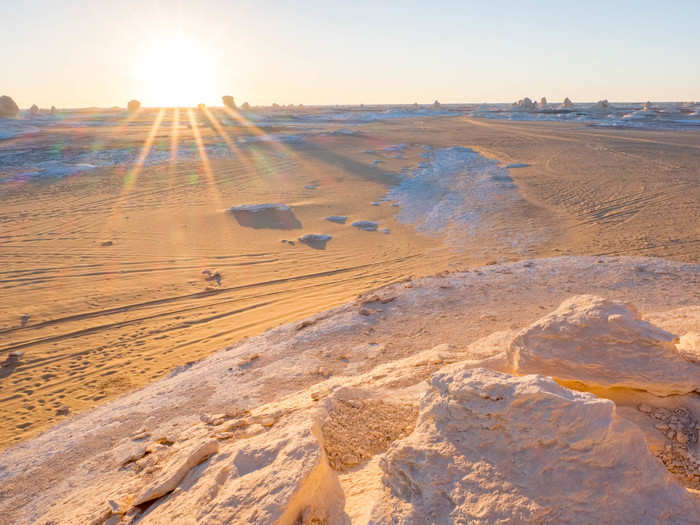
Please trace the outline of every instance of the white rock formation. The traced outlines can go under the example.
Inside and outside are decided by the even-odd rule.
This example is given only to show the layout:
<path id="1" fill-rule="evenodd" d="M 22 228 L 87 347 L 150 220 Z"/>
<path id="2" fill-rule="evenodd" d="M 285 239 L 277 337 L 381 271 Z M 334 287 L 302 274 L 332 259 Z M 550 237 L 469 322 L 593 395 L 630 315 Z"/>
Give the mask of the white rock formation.
<path id="1" fill-rule="evenodd" d="M 356 221 L 352 223 L 353 227 L 367 231 L 376 231 L 378 227 L 379 223 L 377 222 L 365 220 L 359 220 L 361 221 Z"/>
<path id="2" fill-rule="evenodd" d="M 227 95 L 222 97 L 222 101 L 224 106 L 229 108 L 231 109 L 235 109 L 236 107 L 235 100 L 234 102 L 234 97 L 229 95 Z"/>
<path id="3" fill-rule="evenodd" d="M 594 105 L 589 109 L 594 112 L 603 114 L 610 113 L 612 109 L 607 99 L 603 99 L 605 100 L 600 100 Z"/>
<path id="4" fill-rule="evenodd" d="M 13 99 L 8 96 L 4 95 L 0 97 L 0 118 L 12 118 L 16 117 L 19 111 L 19 108 Z"/>
<path id="5" fill-rule="evenodd" d="M 700 391 L 700 366 L 685 358 L 674 345 L 675 336 L 641 319 L 635 308 L 621 302 L 604 299 L 600 297 L 584 295 L 571 298 L 563 302 L 555 311 L 539 320 L 518 334 L 513 340 L 508 351 L 508 358 L 513 370 L 521 374 L 535 373 L 547 375 L 566 381 L 576 381 L 590 386 L 623 387 L 642 390 L 662 396 Z"/>
<path id="6" fill-rule="evenodd" d="M 541 97 L 541 99 L 538 105 L 539 110 L 540 109 L 544 109 L 548 104 L 546 97 Z"/>
<path id="7" fill-rule="evenodd" d="M 341 224 L 345 224 L 347 220 L 347 216 L 332 215 L 330 216 L 325 217 L 325 220 L 336 223 Z"/>
<path id="8" fill-rule="evenodd" d="M 682 488 L 648 450 L 643 434 L 637 426 L 617 416 L 614 403 L 589 394 L 567 390 L 549 378 L 535 375 L 516 377 L 485 369 L 468 369 L 461 365 L 454 365 L 432 376 L 428 390 L 422 399 L 417 427 L 412 434 L 394 443 L 380 463 L 386 488 L 373 510 L 371 524 L 459 523 L 481 524 L 502 523 L 693 523 L 700 511 L 700 501 Z"/>
<path id="9" fill-rule="evenodd" d="M 30 115 L 34 116 L 38 114 L 39 113 L 39 109 L 37 105 L 35 104 L 34 104 L 30 107 L 29 111 Z"/>
<path id="10" fill-rule="evenodd" d="M 298 241 L 311 247 L 317 249 L 325 249 L 326 245 L 332 238 L 332 236 L 327 234 L 319 234 L 314 233 L 310 234 L 306 234 L 298 238 Z"/>
<path id="11" fill-rule="evenodd" d="M 127 105 L 127 110 L 130 112 L 134 112 L 138 111 L 141 107 L 141 103 L 137 100 L 130 100 Z"/>
<path id="12" fill-rule="evenodd" d="M 569 109 L 574 107 L 573 102 L 569 99 L 571 98 L 566 97 L 563 102 L 562 105 L 563 108 L 565 108 Z"/>
<path id="13" fill-rule="evenodd" d="M 521 99 L 512 104 L 519 110 L 524 111 L 535 111 L 537 108 L 537 104 L 532 101 L 528 96 L 523 99 Z"/>
<path id="14" fill-rule="evenodd" d="M 244 102 L 241 107 L 244 110 L 249 111 L 251 108 L 250 104 L 248 102 Z"/>

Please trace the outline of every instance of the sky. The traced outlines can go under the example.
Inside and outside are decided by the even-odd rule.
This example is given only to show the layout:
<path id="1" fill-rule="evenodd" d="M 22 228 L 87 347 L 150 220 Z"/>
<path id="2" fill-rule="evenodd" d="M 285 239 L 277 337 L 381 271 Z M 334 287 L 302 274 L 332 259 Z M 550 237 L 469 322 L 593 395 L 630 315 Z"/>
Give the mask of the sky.
<path id="1" fill-rule="evenodd" d="M 0 94 L 11 95 L 20 106 L 60 107 L 123 106 L 134 97 L 147 106 L 208 104 L 221 106 L 221 95 L 232 94 L 239 104 L 358 104 L 492 102 L 511 102 L 520 98 L 584 101 L 683 101 L 700 99 L 700 1 L 523 1 L 366 1 L 202 0 L 198 1 L 130 0 L 0 0 Z"/>

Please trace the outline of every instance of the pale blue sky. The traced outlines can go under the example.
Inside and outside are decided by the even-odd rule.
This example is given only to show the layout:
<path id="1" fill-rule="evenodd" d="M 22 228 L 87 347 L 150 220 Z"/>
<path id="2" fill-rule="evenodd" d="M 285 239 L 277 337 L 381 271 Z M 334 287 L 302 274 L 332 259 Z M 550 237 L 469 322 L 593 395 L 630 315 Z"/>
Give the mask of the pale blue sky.
<path id="1" fill-rule="evenodd" d="M 52 0 L 0 0 L 0 94 L 12 95 L 22 108 L 31 105 L 67 107 L 125 105 L 129 98 L 139 98 L 145 105 L 219 103 L 221 94 L 233 94 L 239 102 L 297 104 L 445 102 L 508 102 L 526 96 L 557 101 L 569 95 L 574 101 L 617 100 L 700 100 L 700 1 L 650 2 L 487 1 L 379 2 L 359 1 L 258 1 Z M 166 56 L 163 50 L 178 35 L 178 56 Z"/>

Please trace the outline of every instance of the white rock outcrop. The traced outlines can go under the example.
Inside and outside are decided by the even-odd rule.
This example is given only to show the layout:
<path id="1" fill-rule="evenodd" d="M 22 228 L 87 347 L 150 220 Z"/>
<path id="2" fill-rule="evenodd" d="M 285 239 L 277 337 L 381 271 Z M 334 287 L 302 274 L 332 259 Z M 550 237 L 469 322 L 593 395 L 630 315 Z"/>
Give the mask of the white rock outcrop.
<path id="1" fill-rule="evenodd" d="M 513 104 L 516 108 L 522 111 L 535 111 L 537 108 L 537 104 L 532 101 L 528 96 L 523 99 L 521 99 L 514 103 Z"/>
<path id="2" fill-rule="evenodd" d="M 130 112 L 134 112 L 138 111 L 141 107 L 141 103 L 137 100 L 130 100 L 127 105 L 127 110 Z"/>
<path id="3" fill-rule="evenodd" d="M 520 332 L 513 340 L 508 350 L 508 359 L 513 371 L 520 374 L 536 373 L 551 376 L 563 381 L 574 381 L 592 386 L 632 388 L 663 396 L 689 393 L 700 389 L 700 366 L 685 357 L 674 345 L 675 336 L 641 319 L 635 308 L 622 302 L 589 295 L 568 298 L 554 311 Z"/>
<path id="4" fill-rule="evenodd" d="M 4 95 L 0 97 L 0 118 L 11 118 L 16 117 L 19 111 L 19 108 L 13 99 L 8 96 Z"/>
<path id="5" fill-rule="evenodd" d="M 231 109 L 235 109 L 236 107 L 235 100 L 234 102 L 234 97 L 229 95 L 227 95 L 222 97 L 222 102 L 224 106 L 229 108 Z"/>
<path id="6" fill-rule="evenodd" d="M 590 108 L 593 112 L 602 114 L 609 113 L 613 110 L 612 109 L 607 99 L 603 99 L 598 101 L 597 103 Z"/>
<path id="7" fill-rule="evenodd" d="M 568 109 L 573 108 L 573 103 L 569 97 L 566 97 L 563 102 L 562 105 L 563 108 L 567 108 Z"/>
<path id="8" fill-rule="evenodd" d="M 457 523 L 483 524 L 500 523 L 693 523 L 700 511 L 700 502 L 675 481 L 662 465 L 649 451 L 640 428 L 617 416 L 614 403 L 585 393 L 568 390 L 549 378 L 535 375 L 516 377 L 486 369 L 468 369 L 458 364 L 436 373 L 430 380 L 430 388 L 423 397 L 416 429 L 409 436 L 395 442 L 380 462 L 385 490 L 373 510 L 371 524 Z"/>

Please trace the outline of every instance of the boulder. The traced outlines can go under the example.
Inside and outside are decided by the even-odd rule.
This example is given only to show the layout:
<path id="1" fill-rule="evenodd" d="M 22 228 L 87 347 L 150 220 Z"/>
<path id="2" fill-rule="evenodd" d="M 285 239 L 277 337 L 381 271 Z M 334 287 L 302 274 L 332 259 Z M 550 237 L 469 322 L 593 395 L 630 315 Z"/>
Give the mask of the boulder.
<path id="1" fill-rule="evenodd" d="M 322 250 L 326 248 L 326 244 L 332 239 L 332 236 L 325 234 L 306 234 L 298 238 L 298 241 L 302 243 L 315 249 Z"/>
<path id="2" fill-rule="evenodd" d="M 236 108 L 235 102 L 233 97 L 229 95 L 227 95 L 222 97 L 222 101 L 224 106 L 229 108 L 234 109 Z"/>
<path id="3" fill-rule="evenodd" d="M 700 511 L 700 500 L 685 490 L 650 452 L 641 430 L 634 424 L 618 416 L 613 402 L 562 387 L 550 378 L 537 375 L 517 377 L 482 368 L 470 369 L 460 364 L 445 368 L 431 377 L 430 386 L 422 397 L 416 429 L 410 435 L 395 442 L 380 461 L 383 489 L 373 506 L 371 524 L 455 523 L 485 524 L 500 523 L 607 523 L 626 524 L 649 523 L 692 523 Z"/>
<path id="4" fill-rule="evenodd" d="M 641 319 L 639 313 L 631 305 L 590 295 L 574 296 L 565 301 L 553 312 L 524 329 L 513 339 L 508 350 L 508 360 L 513 371 L 520 374 L 536 373 L 551 376 L 563 381 L 571 381 L 598 387 L 622 387 L 641 390 L 662 396 L 700 391 L 700 365 L 693 362 L 676 348 L 674 335 Z"/>
<path id="5" fill-rule="evenodd" d="M 301 228 L 302 225 L 288 205 L 280 203 L 266 203 L 261 204 L 234 206 L 229 209 L 241 226 L 259 229 L 294 229 Z"/>
<path id="6" fill-rule="evenodd" d="M 129 112 L 134 112 L 138 111 L 141 107 L 141 103 L 137 100 L 130 100 L 127 105 L 127 108 Z"/>
<path id="7" fill-rule="evenodd" d="M 13 99 L 8 96 L 4 95 L 0 97 L 0 118 L 12 118 L 16 117 L 19 112 L 19 108 Z"/>

